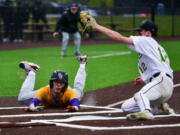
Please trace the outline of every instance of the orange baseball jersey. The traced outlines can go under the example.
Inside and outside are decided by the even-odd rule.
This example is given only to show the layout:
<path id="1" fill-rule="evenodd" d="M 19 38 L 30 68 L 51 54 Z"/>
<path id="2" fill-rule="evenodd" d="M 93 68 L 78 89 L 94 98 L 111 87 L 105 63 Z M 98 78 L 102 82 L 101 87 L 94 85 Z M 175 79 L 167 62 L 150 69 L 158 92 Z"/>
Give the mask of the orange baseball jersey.
<path id="1" fill-rule="evenodd" d="M 39 104 L 40 102 L 43 106 L 52 107 L 58 107 L 56 106 L 64 107 L 68 105 L 74 105 L 79 107 L 79 101 L 77 97 L 77 95 L 75 91 L 68 88 L 67 88 L 62 96 L 58 101 L 54 99 L 51 93 L 51 90 L 49 86 L 44 87 L 40 88 L 38 92 L 35 96 L 33 100 L 32 100 L 30 104 L 33 103 L 35 104 L 35 106 Z"/>

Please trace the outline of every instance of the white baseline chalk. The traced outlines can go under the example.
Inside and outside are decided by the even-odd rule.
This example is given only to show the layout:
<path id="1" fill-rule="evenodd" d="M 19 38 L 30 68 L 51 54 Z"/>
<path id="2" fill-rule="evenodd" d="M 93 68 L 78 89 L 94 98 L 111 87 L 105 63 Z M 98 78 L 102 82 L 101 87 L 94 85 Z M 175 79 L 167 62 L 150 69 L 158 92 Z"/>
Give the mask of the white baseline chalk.
<path id="1" fill-rule="evenodd" d="M 110 53 L 102 55 L 94 56 L 89 56 L 88 59 L 94 59 L 92 58 L 96 59 L 94 58 L 100 58 L 112 56 L 123 55 L 131 54 L 131 51 L 128 51 L 124 52 L 118 52 Z"/>
<path id="2" fill-rule="evenodd" d="M 0 118 L 11 118 L 26 117 L 37 117 L 52 116 L 67 116 L 82 115 L 97 114 L 101 114 L 116 113 L 122 113 L 122 110 L 113 110 L 109 111 L 110 110 L 106 111 L 101 111 L 87 112 L 75 112 L 69 113 L 71 112 L 65 113 L 49 113 L 35 114 L 30 113 L 32 114 L 25 114 L 11 115 L 0 115 Z"/>
<path id="3" fill-rule="evenodd" d="M 179 84 L 175 84 L 174 87 L 175 88 L 180 86 L 180 82 Z"/>

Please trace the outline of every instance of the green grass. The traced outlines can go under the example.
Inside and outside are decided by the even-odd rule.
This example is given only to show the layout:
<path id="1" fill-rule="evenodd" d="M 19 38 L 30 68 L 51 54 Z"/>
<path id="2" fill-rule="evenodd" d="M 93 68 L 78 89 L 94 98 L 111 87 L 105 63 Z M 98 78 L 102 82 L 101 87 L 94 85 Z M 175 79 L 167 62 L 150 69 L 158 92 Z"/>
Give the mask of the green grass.
<path id="1" fill-rule="evenodd" d="M 62 58 L 60 57 L 60 53 L 61 47 L 51 47 L 37 48 L 16 50 L 6 51 L 0 51 L 0 60 L 1 64 L 0 69 L 0 96 L 17 96 L 20 88 L 25 78 L 23 70 L 18 67 L 18 63 L 23 60 L 31 61 L 40 64 L 41 68 L 37 74 L 35 89 L 37 89 L 48 84 L 52 72 L 57 69 L 65 70 L 69 75 L 69 83 L 73 88 L 73 81 L 79 66 L 79 64 L 75 57 L 73 56 L 74 52 L 74 46 L 69 46 L 67 53 L 68 57 Z M 89 91 L 110 86 L 112 86 L 131 81 L 138 75 L 137 65 L 138 57 L 137 53 L 131 51 L 124 45 L 115 44 L 111 45 L 97 45 L 81 46 L 81 52 L 88 54 L 88 62 L 86 70 L 88 74 L 85 89 L 85 91 Z M 180 61 L 179 63 L 180 56 L 179 52 L 180 48 L 180 42 L 161 42 L 167 52 L 168 52 L 173 70 L 180 70 Z M 111 56 L 93 59 L 91 56 L 96 56 L 120 52 L 127 52 L 130 51 L 130 54 L 122 55 Z"/>
<path id="2" fill-rule="evenodd" d="M 161 16 L 157 15 L 155 17 L 155 21 L 158 26 L 158 36 L 161 37 L 165 37 L 172 36 L 172 16 L 166 15 Z M 121 25 L 117 26 L 117 30 L 122 29 L 133 29 L 133 17 L 117 16 L 113 16 L 113 22 L 118 23 Z M 178 29 L 180 22 L 180 15 L 175 15 L 174 18 L 174 36 L 180 36 L 180 29 Z M 150 17 L 147 16 L 146 18 L 137 16 L 136 18 L 135 16 L 135 27 L 139 27 L 139 26 L 143 20 L 148 19 L 150 20 Z M 105 17 L 98 17 L 96 18 L 97 22 L 101 24 L 101 23 L 106 22 L 111 22 L 111 18 L 107 16 L 103 16 Z M 129 31 L 131 32 L 121 32 L 121 34 L 126 35 L 134 34 L 133 33 L 133 31 Z M 106 25 L 106 27 L 110 27 L 108 26 Z"/>

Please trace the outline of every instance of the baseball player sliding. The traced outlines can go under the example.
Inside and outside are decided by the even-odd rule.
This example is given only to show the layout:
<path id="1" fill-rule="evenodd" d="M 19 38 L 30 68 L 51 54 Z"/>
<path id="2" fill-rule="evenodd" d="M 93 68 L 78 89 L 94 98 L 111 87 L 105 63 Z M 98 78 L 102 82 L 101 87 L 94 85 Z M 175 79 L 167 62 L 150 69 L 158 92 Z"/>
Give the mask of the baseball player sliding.
<path id="1" fill-rule="evenodd" d="M 74 85 L 74 89 L 68 87 L 68 74 L 65 72 L 61 70 L 56 70 L 53 72 L 49 82 L 49 85 L 34 91 L 35 79 L 36 74 L 40 67 L 40 66 L 34 63 L 32 63 L 24 61 L 20 62 L 19 66 L 27 72 L 27 76 L 22 86 L 18 97 L 18 101 L 22 104 L 27 104 L 29 103 L 28 107 L 24 110 L 29 111 L 39 111 L 38 105 L 40 104 L 47 107 L 66 107 L 65 111 L 78 111 L 80 108 L 80 101 L 83 96 L 83 90 L 85 85 L 86 75 L 85 69 L 86 65 L 86 61 L 87 59 L 86 55 L 81 55 L 77 58 L 80 62 L 80 67 L 75 78 Z"/>
<path id="2" fill-rule="evenodd" d="M 82 12 L 81 17 L 82 21 L 86 26 L 86 28 L 90 28 L 103 33 L 112 39 L 128 45 L 128 48 L 139 53 L 139 58 L 138 65 L 140 76 L 135 80 L 136 84 L 144 84 L 144 85 L 139 92 L 135 93 L 133 97 L 125 101 L 122 105 L 122 109 L 127 115 L 127 119 L 133 120 L 137 120 L 144 119 L 151 120 L 154 118 L 154 114 L 160 110 L 165 113 L 171 113 L 171 110 L 166 102 L 169 100 L 173 93 L 173 72 L 170 66 L 170 62 L 167 54 L 164 49 L 154 38 L 157 34 L 158 27 L 155 23 L 149 20 L 143 21 L 139 28 L 136 29 L 139 35 L 135 36 L 126 37 L 117 32 L 104 27 L 96 23 L 95 19 L 85 12 Z"/>

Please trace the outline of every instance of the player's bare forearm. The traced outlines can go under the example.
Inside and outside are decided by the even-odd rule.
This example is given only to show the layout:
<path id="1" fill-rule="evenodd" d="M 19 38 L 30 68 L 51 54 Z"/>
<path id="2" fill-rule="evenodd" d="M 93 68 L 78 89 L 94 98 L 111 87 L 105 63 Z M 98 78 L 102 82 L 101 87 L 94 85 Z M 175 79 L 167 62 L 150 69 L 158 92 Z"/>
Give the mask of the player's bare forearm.
<path id="1" fill-rule="evenodd" d="M 102 26 L 98 24 L 95 24 L 93 28 L 93 29 L 103 33 L 109 37 L 110 38 L 119 42 L 127 44 L 133 44 L 133 42 L 131 38 L 127 37 L 124 36 L 117 32 Z"/>

